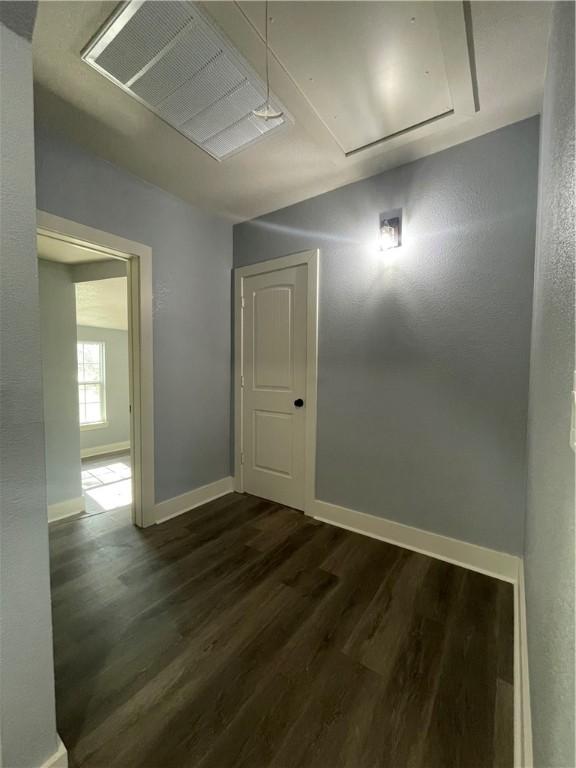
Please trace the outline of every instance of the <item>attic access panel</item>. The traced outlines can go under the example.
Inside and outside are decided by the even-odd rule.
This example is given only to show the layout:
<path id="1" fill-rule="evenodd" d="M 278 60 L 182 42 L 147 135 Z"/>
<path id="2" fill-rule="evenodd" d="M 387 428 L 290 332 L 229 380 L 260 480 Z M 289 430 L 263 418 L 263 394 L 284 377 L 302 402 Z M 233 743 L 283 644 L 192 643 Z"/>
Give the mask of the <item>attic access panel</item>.
<path id="1" fill-rule="evenodd" d="M 454 117 L 465 119 L 476 112 L 470 63 L 469 37 L 463 3 L 459 1 L 437 2 L 405 0 L 401 2 L 367 2 L 360 0 L 333 2 L 284 2 L 280 0 L 269 5 L 273 26 L 271 49 L 347 157 L 393 138 Z M 263 3 L 239 0 L 240 9 L 263 36 Z"/>
<path id="2" fill-rule="evenodd" d="M 286 127 L 293 120 L 278 99 L 271 94 L 270 101 L 274 109 L 284 113 L 281 118 L 266 121 L 253 115 L 253 111 L 264 107 L 266 99 L 266 87 L 262 80 L 196 2 L 189 0 L 130 0 L 121 5 L 83 50 L 82 59 L 144 105 L 215 159 L 222 160 L 250 146 L 264 137 Z"/>

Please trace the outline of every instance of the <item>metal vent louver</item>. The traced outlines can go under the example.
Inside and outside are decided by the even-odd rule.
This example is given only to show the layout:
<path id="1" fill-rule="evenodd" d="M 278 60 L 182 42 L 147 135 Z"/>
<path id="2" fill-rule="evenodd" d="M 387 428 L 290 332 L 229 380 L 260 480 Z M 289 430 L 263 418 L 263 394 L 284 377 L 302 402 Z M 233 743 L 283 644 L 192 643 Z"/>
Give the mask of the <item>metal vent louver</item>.
<path id="1" fill-rule="evenodd" d="M 249 64 L 223 35 L 196 2 L 189 0 L 132 0 L 122 5 L 82 52 L 83 60 L 146 106 L 177 130 L 216 159 L 221 160 L 245 148 L 266 135 L 285 127 L 292 119 L 276 97 L 270 97 L 273 107 L 284 113 L 281 118 L 267 121 L 253 116 L 253 111 L 263 107 L 266 99 L 265 85 Z"/>

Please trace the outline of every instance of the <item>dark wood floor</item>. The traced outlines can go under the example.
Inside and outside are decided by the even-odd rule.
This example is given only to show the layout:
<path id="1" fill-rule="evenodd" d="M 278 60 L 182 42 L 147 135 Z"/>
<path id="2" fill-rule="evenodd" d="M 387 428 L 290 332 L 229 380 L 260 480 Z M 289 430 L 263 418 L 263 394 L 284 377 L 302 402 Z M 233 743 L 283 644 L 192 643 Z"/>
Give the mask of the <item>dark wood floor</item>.
<path id="1" fill-rule="evenodd" d="M 511 585 L 393 546 L 314 521 L 296 512 L 256 498 L 232 494 L 167 523 L 142 531 L 131 527 L 126 511 L 112 512 L 51 527 L 51 551 L 58 729 L 71 754 L 71 766 L 118 768 L 404 768 L 438 768 L 512 766 L 513 720 L 513 601 Z"/>

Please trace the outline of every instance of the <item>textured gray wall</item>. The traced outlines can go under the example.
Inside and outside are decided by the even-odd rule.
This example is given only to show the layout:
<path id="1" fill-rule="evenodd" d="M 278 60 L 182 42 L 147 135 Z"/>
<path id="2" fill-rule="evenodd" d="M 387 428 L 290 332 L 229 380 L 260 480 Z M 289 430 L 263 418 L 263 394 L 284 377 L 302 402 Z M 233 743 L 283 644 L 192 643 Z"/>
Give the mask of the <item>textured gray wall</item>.
<path id="1" fill-rule="evenodd" d="M 0 87 L 3 105 L 10 105 L 0 111 L 0 553 L 0 763 L 4 768 L 39 766 L 57 749 L 55 718 L 46 503 L 39 306 L 37 269 L 33 145 L 32 60 L 30 44 L 0 23 Z"/>
<path id="2" fill-rule="evenodd" d="M 80 445 L 82 449 L 92 448 L 130 440 L 128 335 L 127 331 L 104 328 L 78 326 L 77 331 L 78 341 L 97 341 L 105 343 L 106 418 L 107 426 L 102 428 L 82 430 L 80 436 Z"/>
<path id="3" fill-rule="evenodd" d="M 222 218 L 199 211 L 173 196 L 144 182 L 60 137 L 37 126 L 36 141 L 37 175 L 37 203 L 39 209 L 149 245 L 153 251 L 153 314 L 156 501 L 161 501 L 230 475 L 230 271 L 232 263 L 232 225 Z"/>
<path id="4" fill-rule="evenodd" d="M 0 5 L 0 22 L 4 24 L 10 29 L 26 39 L 31 40 L 33 32 L 37 8 L 37 4 L 36 0 L 27 0 L 24 2 L 21 0 L 1 0 Z"/>
<path id="5" fill-rule="evenodd" d="M 314 247 L 321 248 L 318 405 L 317 498 L 507 552 L 522 552 L 526 480 L 526 419 L 537 178 L 538 120 L 531 119 L 369 179 L 339 189 L 234 228 L 234 262 L 236 267 Z M 375 247 L 380 212 L 403 208 L 405 243 L 394 266 L 387 268 Z"/>
<path id="6" fill-rule="evenodd" d="M 82 497 L 80 453 L 80 437 L 77 380 L 76 327 L 76 309 L 75 286 L 71 279 L 69 268 L 63 264 L 39 260 L 40 309 L 46 454 L 47 499 L 49 505 Z"/>
<path id="7" fill-rule="evenodd" d="M 525 561 L 528 632 L 535 768 L 568 767 L 576 765 L 574 745 L 574 629 L 574 562 L 575 536 L 574 455 L 569 446 L 572 378 L 575 340 L 574 325 L 575 192 L 574 187 L 575 154 L 574 135 L 574 3 L 560 2 L 554 8 L 542 118 L 539 202 L 534 299 L 529 417 L 529 477 Z"/>

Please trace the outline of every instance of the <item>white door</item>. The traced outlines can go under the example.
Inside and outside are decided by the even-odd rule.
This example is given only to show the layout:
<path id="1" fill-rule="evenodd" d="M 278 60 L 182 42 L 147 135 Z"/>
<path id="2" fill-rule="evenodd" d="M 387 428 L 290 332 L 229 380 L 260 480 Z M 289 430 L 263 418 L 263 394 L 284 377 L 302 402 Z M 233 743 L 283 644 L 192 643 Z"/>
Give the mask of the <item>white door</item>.
<path id="1" fill-rule="evenodd" d="M 243 440 L 242 451 L 244 486 L 246 492 L 298 509 L 304 509 L 306 456 L 305 451 L 306 430 L 307 328 L 308 265 L 300 264 L 293 267 L 279 269 L 243 278 L 242 285 L 243 308 L 242 341 L 243 358 L 242 365 Z"/>

